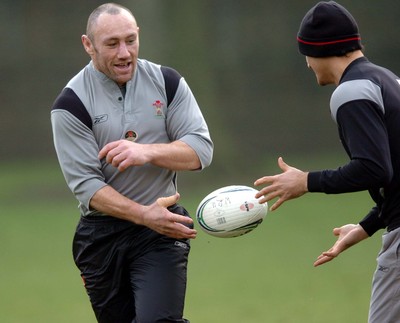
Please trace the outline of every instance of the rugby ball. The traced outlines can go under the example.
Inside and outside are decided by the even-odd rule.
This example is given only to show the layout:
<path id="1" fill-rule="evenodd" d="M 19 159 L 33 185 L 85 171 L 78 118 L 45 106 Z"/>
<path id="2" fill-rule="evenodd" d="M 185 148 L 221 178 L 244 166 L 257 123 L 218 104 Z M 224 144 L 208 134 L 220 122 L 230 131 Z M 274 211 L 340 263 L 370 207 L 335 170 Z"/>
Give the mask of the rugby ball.
<path id="1" fill-rule="evenodd" d="M 268 207 L 267 203 L 260 204 L 255 195 L 258 191 L 251 187 L 240 185 L 233 185 L 220 188 L 210 193 L 200 202 L 196 211 L 196 219 L 203 231 L 213 236 L 227 238 L 240 236 L 250 232 L 256 228 L 264 219 L 268 211 Z"/>

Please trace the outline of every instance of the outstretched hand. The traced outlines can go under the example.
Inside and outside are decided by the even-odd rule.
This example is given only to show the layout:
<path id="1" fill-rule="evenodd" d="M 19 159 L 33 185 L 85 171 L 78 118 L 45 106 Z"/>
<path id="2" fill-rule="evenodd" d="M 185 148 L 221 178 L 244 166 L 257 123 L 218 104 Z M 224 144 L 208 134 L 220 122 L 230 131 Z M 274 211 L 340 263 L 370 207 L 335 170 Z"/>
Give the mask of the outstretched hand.
<path id="1" fill-rule="evenodd" d="M 327 251 L 322 253 L 317 259 L 314 263 L 315 267 L 329 262 L 339 255 L 342 252 L 361 241 L 369 237 L 365 230 L 358 224 L 348 224 L 338 228 L 334 228 L 333 233 L 338 238 L 335 244 Z"/>
<path id="2" fill-rule="evenodd" d="M 261 198 L 259 203 L 265 203 L 279 196 L 279 199 L 271 206 L 270 210 L 272 211 L 276 209 L 286 201 L 295 198 L 299 197 L 308 192 L 307 185 L 307 179 L 308 173 L 290 166 L 283 161 L 282 157 L 278 157 L 278 164 L 282 171 L 282 173 L 274 176 L 265 176 L 256 180 L 254 184 L 256 186 L 270 184 L 263 188 L 256 194 L 256 198 Z"/>
<path id="3" fill-rule="evenodd" d="M 171 196 L 158 198 L 156 202 L 146 207 L 142 217 L 142 224 L 161 234 L 178 239 L 196 239 L 197 231 L 188 227 L 193 225 L 193 220 L 189 217 L 173 213 L 168 210 L 167 207 L 171 206 L 178 202 L 180 196 L 178 192 L 177 194 Z"/>

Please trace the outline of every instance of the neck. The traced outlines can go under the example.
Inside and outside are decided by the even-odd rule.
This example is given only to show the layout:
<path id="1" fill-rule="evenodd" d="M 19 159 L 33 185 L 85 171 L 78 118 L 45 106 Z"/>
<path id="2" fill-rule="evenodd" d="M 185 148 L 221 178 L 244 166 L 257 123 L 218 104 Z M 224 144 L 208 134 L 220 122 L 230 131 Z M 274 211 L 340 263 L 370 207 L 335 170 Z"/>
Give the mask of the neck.
<path id="1" fill-rule="evenodd" d="M 346 55 L 338 57 L 334 57 L 333 69 L 334 73 L 334 82 L 336 86 L 338 85 L 346 68 L 355 60 L 359 58 L 364 56 L 361 50 L 356 50 L 356 51 L 348 53 Z"/>

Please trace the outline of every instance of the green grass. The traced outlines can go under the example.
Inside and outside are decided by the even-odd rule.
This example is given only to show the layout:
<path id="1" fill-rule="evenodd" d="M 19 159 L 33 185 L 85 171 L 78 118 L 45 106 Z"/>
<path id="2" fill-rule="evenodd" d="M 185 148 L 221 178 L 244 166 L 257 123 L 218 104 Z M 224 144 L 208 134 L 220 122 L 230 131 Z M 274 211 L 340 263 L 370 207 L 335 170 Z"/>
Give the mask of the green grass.
<path id="1" fill-rule="evenodd" d="M 366 192 L 345 195 L 331 196 L 320 194 L 311 194 L 285 204 L 278 210 L 268 214 L 264 222 L 252 233 L 238 238 L 225 239 L 212 237 L 200 231 L 197 238 L 192 241 L 185 315 L 193 323 L 292 323 L 328 323 L 332 322 L 359 323 L 366 322 L 369 302 L 371 278 L 375 267 L 375 258 L 380 247 L 380 233 L 345 252 L 337 259 L 322 267 L 315 268 L 311 265 L 321 251 L 328 249 L 335 241 L 332 232 L 333 227 L 359 220 L 372 205 Z M 67 188 L 55 162 L 39 163 L 29 168 L 22 164 L 2 164 L 0 176 L 0 253 L 1 257 L 0 322 L 11 323 L 70 323 L 95 323 L 94 318 L 78 272 L 72 260 L 71 244 L 75 226 L 79 217 L 76 202 Z M 213 188 L 197 188 L 197 196 L 190 196 L 190 187 L 181 187 L 182 203 L 194 214 L 198 202 Z"/>

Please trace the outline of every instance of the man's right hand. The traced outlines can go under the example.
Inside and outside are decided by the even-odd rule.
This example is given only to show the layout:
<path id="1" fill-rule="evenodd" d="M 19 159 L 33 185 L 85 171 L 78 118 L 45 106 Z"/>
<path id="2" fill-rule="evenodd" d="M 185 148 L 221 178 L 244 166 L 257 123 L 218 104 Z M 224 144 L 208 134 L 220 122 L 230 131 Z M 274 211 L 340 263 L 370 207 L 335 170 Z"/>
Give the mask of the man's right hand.
<path id="1" fill-rule="evenodd" d="M 171 196 L 158 198 L 156 202 L 148 206 L 146 206 L 142 215 L 140 224 L 144 225 L 161 234 L 178 239 L 196 239 L 197 231 L 186 226 L 193 226 L 193 220 L 189 217 L 170 212 L 167 208 L 177 203 L 180 197 L 179 193 Z"/>

